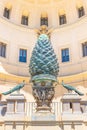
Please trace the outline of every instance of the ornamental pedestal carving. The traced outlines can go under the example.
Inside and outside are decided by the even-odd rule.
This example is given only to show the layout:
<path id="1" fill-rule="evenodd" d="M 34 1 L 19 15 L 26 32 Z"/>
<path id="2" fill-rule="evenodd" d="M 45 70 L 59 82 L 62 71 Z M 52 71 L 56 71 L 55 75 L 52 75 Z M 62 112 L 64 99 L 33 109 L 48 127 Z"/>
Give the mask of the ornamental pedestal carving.
<path id="1" fill-rule="evenodd" d="M 36 101 L 37 105 L 37 106 L 36 110 L 39 111 L 43 110 L 43 111 L 47 110 L 45 111 L 51 111 L 51 106 L 52 100 L 54 96 L 55 93 L 54 88 L 54 86 L 53 88 L 51 81 L 50 83 L 46 82 L 41 82 L 34 85 L 36 86 L 33 86 L 33 95 Z"/>

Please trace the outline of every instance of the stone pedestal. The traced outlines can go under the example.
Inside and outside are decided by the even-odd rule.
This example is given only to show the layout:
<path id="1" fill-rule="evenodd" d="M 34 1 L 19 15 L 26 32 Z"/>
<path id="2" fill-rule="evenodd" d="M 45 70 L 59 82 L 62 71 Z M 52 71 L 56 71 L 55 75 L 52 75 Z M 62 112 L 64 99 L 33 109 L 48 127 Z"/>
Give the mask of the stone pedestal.
<path id="1" fill-rule="evenodd" d="M 51 111 L 51 107 L 50 105 L 52 102 L 52 100 L 54 96 L 55 91 L 54 93 L 54 87 L 50 86 L 39 86 L 39 84 L 37 88 L 37 86 L 33 87 L 33 95 L 36 101 L 37 105 L 36 111 Z"/>
<path id="2" fill-rule="evenodd" d="M 7 99 L 7 110 L 6 114 L 4 118 L 5 130 L 24 130 L 25 122 L 26 115 L 25 112 L 25 100 L 26 102 L 24 95 L 22 94 L 11 94 Z"/>
<path id="3" fill-rule="evenodd" d="M 7 99 L 7 114 L 24 114 L 25 112 L 25 98 L 23 94 L 11 94 Z"/>
<path id="4" fill-rule="evenodd" d="M 33 113 L 31 120 L 34 121 L 55 121 L 56 120 L 56 116 L 54 115 L 55 114 L 48 111 L 39 111 L 35 113 Z"/>
<path id="5" fill-rule="evenodd" d="M 51 112 L 51 108 L 52 110 L 51 106 L 52 100 L 54 96 L 55 92 L 54 90 L 53 83 L 51 80 L 45 80 L 47 81 L 35 82 L 34 83 L 32 88 L 33 90 L 33 95 L 36 101 L 37 106 L 36 108 L 36 112 L 32 114 L 32 121 L 55 121 L 56 118 L 55 117 L 54 113 Z"/>
<path id="6" fill-rule="evenodd" d="M 81 99 L 79 95 L 74 93 L 68 93 L 64 94 L 61 100 L 62 100 L 63 108 L 63 114 L 64 114 L 67 113 L 65 114 L 70 113 L 74 113 L 72 114 L 77 113 L 81 113 L 80 102 Z"/>

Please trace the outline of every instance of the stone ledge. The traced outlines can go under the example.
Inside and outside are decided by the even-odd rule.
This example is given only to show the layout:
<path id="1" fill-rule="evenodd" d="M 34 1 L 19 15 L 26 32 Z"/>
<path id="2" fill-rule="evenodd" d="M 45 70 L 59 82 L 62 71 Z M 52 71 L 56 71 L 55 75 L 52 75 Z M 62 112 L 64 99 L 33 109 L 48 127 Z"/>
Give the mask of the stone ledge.
<path id="1" fill-rule="evenodd" d="M 83 121 L 83 114 L 65 114 L 63 115 L 62 115 L 61 119 L 62 117 L 62 121 Z"/>
<path id="2" fill-rule="evenodd" d="M 22 115 L 14 115 L 16 116 L 11 115 L 7 115 L 4 117 L 4 121 L 30 121 L 32 119 L 30 117 Z"/>

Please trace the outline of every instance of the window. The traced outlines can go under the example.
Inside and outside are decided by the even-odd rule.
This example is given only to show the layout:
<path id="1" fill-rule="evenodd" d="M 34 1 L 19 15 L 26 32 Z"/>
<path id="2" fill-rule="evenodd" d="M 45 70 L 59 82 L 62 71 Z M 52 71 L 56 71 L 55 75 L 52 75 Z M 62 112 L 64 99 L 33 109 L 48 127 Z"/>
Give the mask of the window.
<path id="1" fill-rule="evenodd" d="M 4 8 L 4 12 L 3 16 L 9 19 L 10 17 L 10 9 L 6 8 Z"/>
<path id="2" fill-rule="evenodd" d="M 48 26 L 48 18 L 46 17 L 41 17 L 41 25 L 45 25 Z"/>
<path id="3" fill-rule="evenodd" d="M 85 8 L 81 7 L 79 8 L 78 9 L 78 16 L 79 18 L 85 15 L 84 9 Z"/>
<path id="4" fill-rule="evenodd" d="M 19 62 L 26 62 L 27 60 L 27 50 L 23 49 L 20 49 L 19 52 Z"/>
<path id="5" fill-rule="evenodd" d="M 40 24 L 41 26 L 44 25 L 48 26 L 48 16 L 47 12 L 43 12 L 41 13 Z"/>
<path id="6" fill-rule="evenodd" d="M 87 42 L 83 43 L 82 45 L 83 57 L 87 56 Z"/>
<path id="7" fill-rule="evenodd" d="M 21 24 L 26 25 L 28 25 L 28 16 L 22 16 L 21 23 Z"/>
<path id="8" fill-rule="evenodd" d="M 65 15 L 60 15 L 59 18 L 59 23 L 60 25 L 65 24 L 66 24 L 66 15 L 64 14 Z"/>
<path id="9" fill-rule="evenodd" d="M 0 43 L 0 56 L 2 57 L 6 57 L 6 44 L 2 43 Z"/>
<path id="10" fill-rule="evenodd" d="M 72 109 L 72 102 L 70 102 L 70 109 Z"/>
<path id="11" fill-rule="evenodd" d="M 66 49 L 62 49 L 61 51 L 62 57 L 62 62 L 68 62 L 69 60 L 69 49 L 67 47 Z"/>

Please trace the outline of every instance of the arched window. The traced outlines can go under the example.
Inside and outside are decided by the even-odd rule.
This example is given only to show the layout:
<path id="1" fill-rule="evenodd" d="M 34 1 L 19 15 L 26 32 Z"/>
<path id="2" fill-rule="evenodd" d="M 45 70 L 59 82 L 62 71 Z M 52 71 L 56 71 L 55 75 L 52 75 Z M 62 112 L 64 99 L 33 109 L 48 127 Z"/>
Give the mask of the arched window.
<path id="1" fill-rule="evenodd" d="M 79 18 L 85 15 L 85 12 L 83 7 L 82 5 L 79 9 L 78 7 L 78 16 Z"/>
<path id="2" fill-rule="evenodd" d="M 44 25 L 48 26 L 48 17 L 46 12 L 45 12 L 41 14 L 40 24 L 41 26 Z"/>
<path id="3" fill-rule="evenodd" d="M 21 24 L 26 25 L 28 25 L 28 22 L 29 14 L 27 10 L 24 10 L 22 14 L 21 20 Z"/>
<path id="4" fill-rule="evenodd" d="M 66 22 L 66 16 L 65 11 L 61 9 L 59 12 L 59 24 L 62 25 L 62 24 L 66 24 L 67 20 Z"/>
<path id="5" fill-rule="evenodd" d="M 10 14 L 12 6 L 10 3 L 7 3 L 4 9 L 4 11 L 3 16 L 9 19 L 10 18 Z"/>
<path id="6" fill-rule="evenodd" d="M 82 3 L 80 2 L 78 2 L 77 5 L 78 16 L 79 18 L 85 15 L 85 11 Z"/>
<path id="7" fill-rule="evenodd" d="M 64 14 L 65 15 L 60 15 L 59 18 L 59 23 L 60 25 L 65 24 L 66 24 L 66 15 Z"/>

